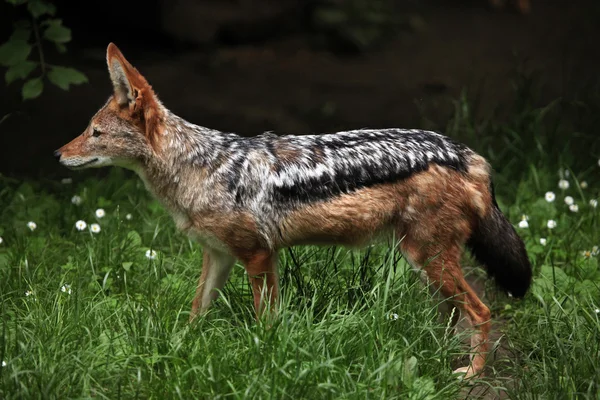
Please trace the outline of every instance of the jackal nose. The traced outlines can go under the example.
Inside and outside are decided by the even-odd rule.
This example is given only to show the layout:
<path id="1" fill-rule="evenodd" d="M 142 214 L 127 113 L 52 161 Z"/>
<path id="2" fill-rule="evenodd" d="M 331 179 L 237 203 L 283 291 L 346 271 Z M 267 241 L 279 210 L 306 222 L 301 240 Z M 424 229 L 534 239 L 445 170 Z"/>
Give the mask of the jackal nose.
<path id="1" fill-rule="evenodd" d="M 61 154 L 60 150 L 55 150 L 54 153 L 55 158 L 58 160 L 60 160 Z"/>

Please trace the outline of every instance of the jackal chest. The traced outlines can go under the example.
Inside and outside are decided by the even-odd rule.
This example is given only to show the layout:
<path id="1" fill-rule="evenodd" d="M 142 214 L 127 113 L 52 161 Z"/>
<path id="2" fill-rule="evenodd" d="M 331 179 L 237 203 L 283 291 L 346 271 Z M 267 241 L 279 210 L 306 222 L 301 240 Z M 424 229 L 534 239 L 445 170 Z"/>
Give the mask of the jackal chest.
<path id="1" fill-rule="evenodd" d="M 186 213 L 176 211 L 171 213 L 177 228 L 189 237 L 204 246 L 227 253 L 231 251 L 224 242 L 218 238 L 216 234 L 206 227 L 195 223 Z"/>

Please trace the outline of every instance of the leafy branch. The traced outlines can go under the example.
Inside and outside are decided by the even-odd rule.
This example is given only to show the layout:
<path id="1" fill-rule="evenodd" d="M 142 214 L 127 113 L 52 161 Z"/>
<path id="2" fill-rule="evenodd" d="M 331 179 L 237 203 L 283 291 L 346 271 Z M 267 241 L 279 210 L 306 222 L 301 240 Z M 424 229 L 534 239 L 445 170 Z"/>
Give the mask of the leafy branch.
<path id="1" fill-rule="evenodd" d="M 87 77 L 81 72 L 73 68 L 47 63 L 43 48 L 44 41 L 51 42 L 59 53 L 66 53 L 66 44 L 71 41 L 71 30 L 63 25 L 61 19 L 55 18 L 56 7 L 48 1 L 40 0 L 6 0 L 6 2 L 16 7 L 26 5 L 30 19 L 22 19 L 15 22 L 13 32 L 7 41 L 0 46 L 0 65 L 7 68 L 5 75 L 5 80 L 7 85 L 19 80 L 25 81 L 21 91 L 23 100 L 33 99 L 39 97 L 43 91 L 45 79 L 64 90 L 68 90 L 70 86 L 88 82 Z M 29 59 L 35 47 L 37 51 L 37 60 Z"/>

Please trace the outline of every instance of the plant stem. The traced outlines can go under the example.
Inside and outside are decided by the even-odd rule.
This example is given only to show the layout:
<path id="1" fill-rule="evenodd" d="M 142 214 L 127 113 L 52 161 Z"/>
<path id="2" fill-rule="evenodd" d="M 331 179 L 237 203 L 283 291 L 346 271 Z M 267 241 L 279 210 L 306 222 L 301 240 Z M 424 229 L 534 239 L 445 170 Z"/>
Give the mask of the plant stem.
<path id="1" fill-rule="evenodd" d="M 37 47 L 41 65 L 42 75 L 45 75 L 46 66 L 42 49 L 42 45 L 39 33 L 38 24 L 37 26 L 37 21 L 32 16 L 32 23 L 35 36 L 36 42 Z"/>

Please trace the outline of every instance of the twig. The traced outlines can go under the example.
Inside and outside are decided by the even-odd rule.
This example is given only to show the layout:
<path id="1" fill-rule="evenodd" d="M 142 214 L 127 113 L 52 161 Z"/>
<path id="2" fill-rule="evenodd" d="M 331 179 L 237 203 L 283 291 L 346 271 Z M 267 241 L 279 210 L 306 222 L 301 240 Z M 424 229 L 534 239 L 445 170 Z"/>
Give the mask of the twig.
<path id="1" fill-rule="evenodd" d="M 40 61 L 43 76 L 44 74 L 45 76 L 45 62 L 43 53 L 42 49 L 42 45 L 40 37 L 37 22 L 32 16 L 34 34 L 35 34 L 36 43 L 38 50 Z"/>

